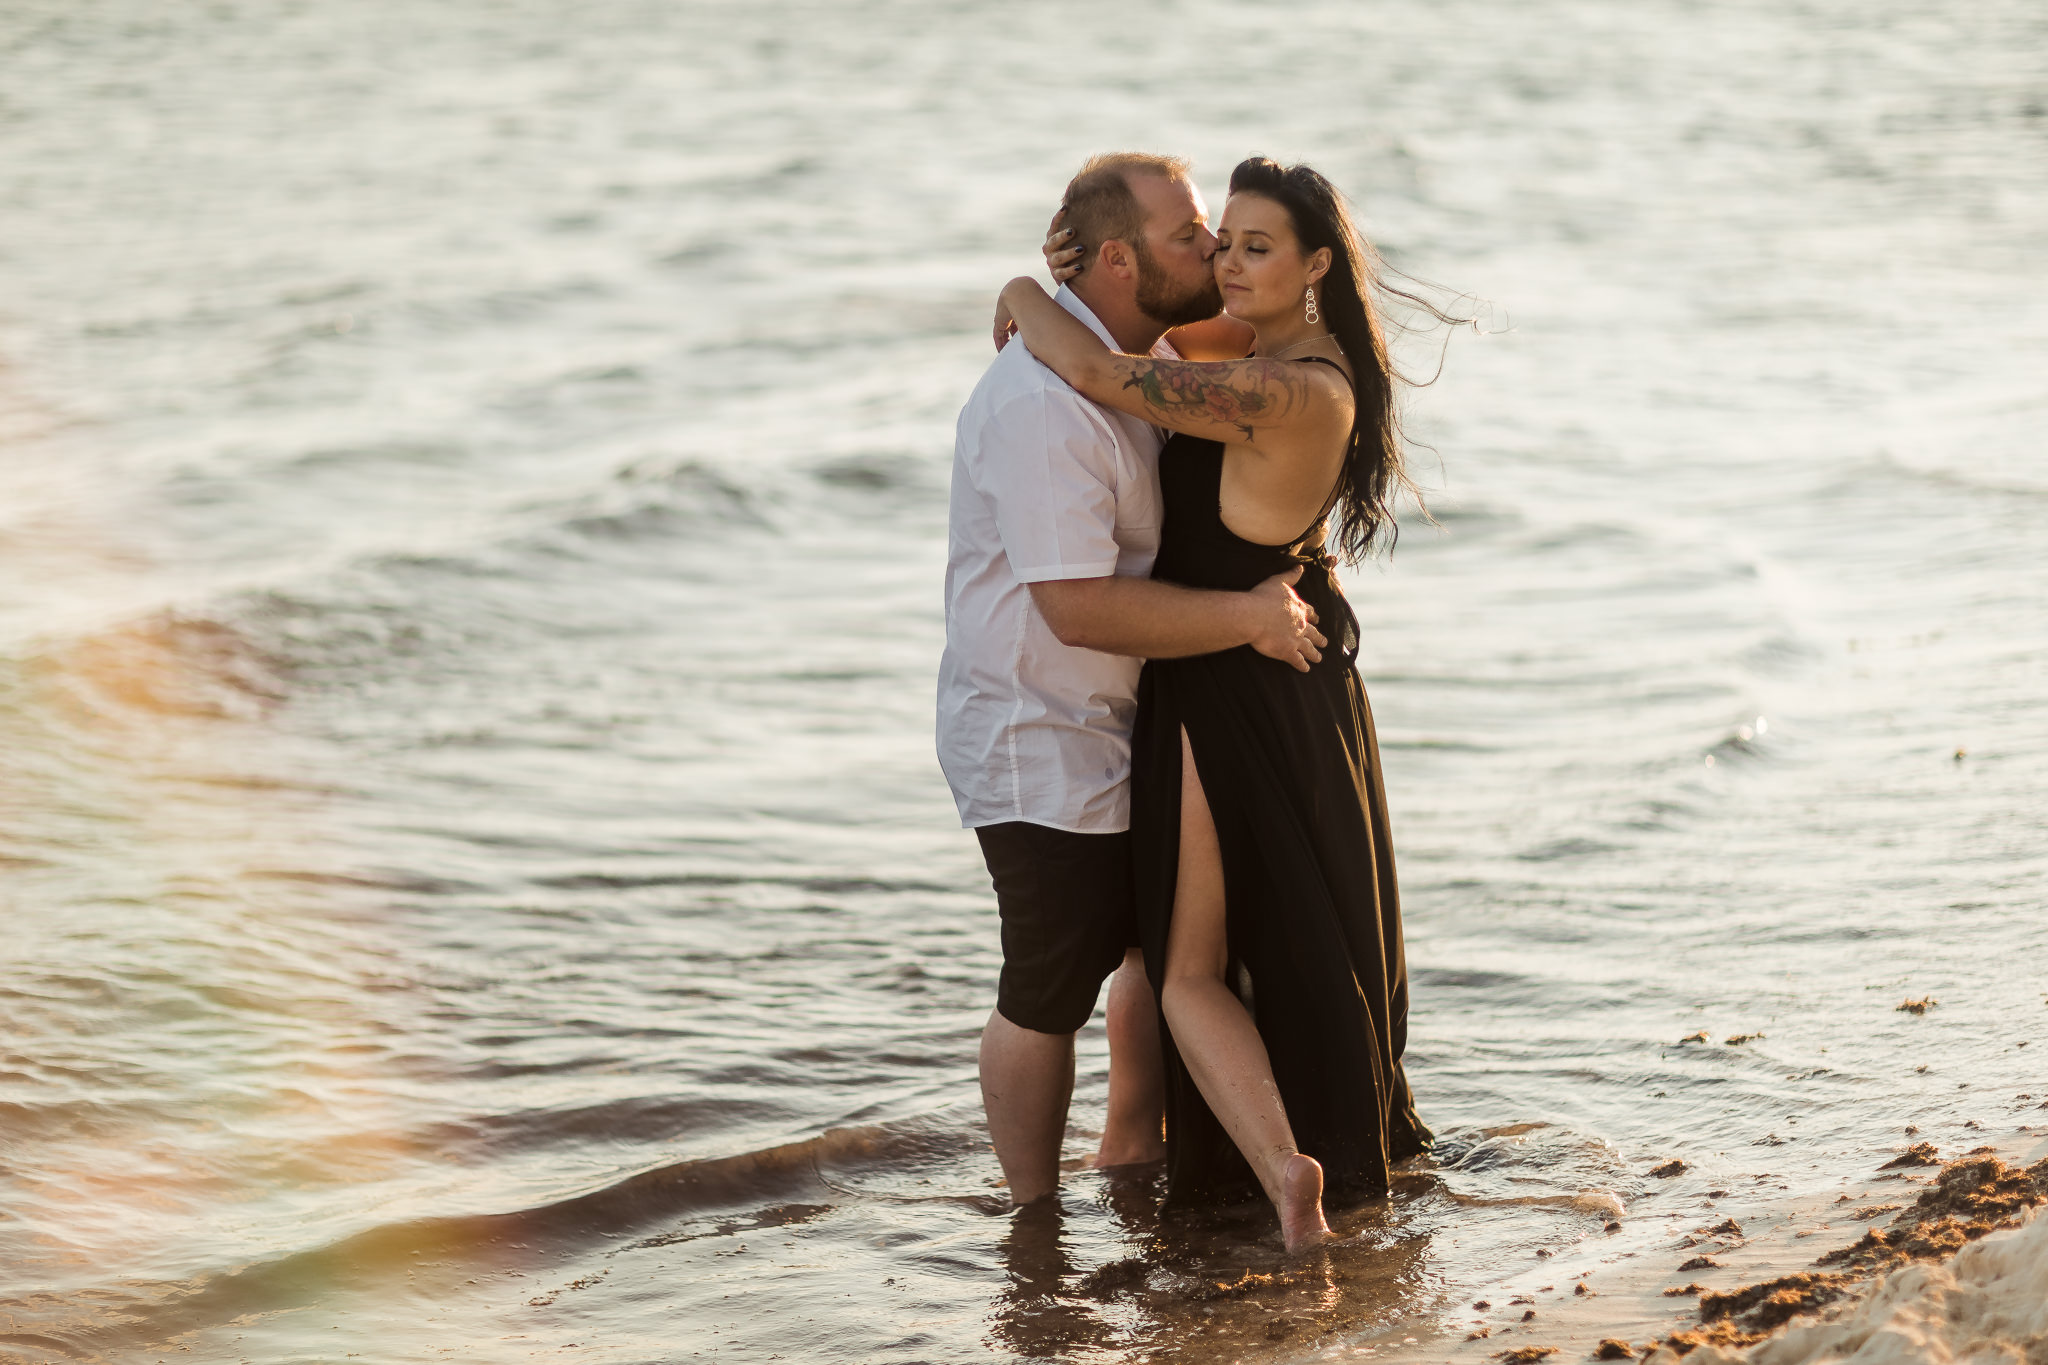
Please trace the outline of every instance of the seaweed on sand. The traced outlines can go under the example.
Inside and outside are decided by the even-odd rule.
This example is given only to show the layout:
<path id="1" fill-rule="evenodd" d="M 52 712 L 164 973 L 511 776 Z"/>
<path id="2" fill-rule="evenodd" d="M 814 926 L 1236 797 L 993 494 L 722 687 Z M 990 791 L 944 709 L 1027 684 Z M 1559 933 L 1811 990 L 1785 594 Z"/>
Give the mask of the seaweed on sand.
<path id="1" fill-rule="evenodd" d="M 1801 1272 L 1722 1293 L 1703 1291 L 1700 1302 L 1701 1327 L 1671 1334 L 1664 1343 L 1680 1356 L 1704 1345 L 1740 1348 L 1753 1345 L 1790 1320 L 1816 1312 L 1853 1293 L 1878 1274 L 1912 1260 L 1945 1260 L 1967 1243 L 2018 1222 L 2026 1209 L 2048 1202 L 2048 1158 L 2024 1169 L 2005 1164 L 1987 1147 L 1944 1165 L 1934 1183 L 1884 1229 L 1872 1229 L 1855 1243 L 1819 1257 L 1818 1266 L 1841 1266 L 1842 1270 Z M 1919 1164 L 1933 1157 L 1933 1147 L 1921 1143 L 1891 1165 Z"/>

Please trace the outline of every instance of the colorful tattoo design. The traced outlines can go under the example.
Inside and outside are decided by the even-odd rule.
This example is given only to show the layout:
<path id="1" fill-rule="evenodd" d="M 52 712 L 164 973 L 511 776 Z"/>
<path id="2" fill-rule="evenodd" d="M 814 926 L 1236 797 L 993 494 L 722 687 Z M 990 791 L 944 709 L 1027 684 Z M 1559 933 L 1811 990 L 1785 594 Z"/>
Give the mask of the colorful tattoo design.
<path id="1" fill-rule="evenodd" d="M 1265 360 L 1247 360 L 1223 366 L 1185 361 L 1152 360 L 1137 362 L 1123 387 L 1136 390 L 1167 425 L 1197 413 L 1238 430 L 1249 441 L 1256 425 L 1275 423 L 1304 406 L 1309 390 L 1299 366 Z"/>

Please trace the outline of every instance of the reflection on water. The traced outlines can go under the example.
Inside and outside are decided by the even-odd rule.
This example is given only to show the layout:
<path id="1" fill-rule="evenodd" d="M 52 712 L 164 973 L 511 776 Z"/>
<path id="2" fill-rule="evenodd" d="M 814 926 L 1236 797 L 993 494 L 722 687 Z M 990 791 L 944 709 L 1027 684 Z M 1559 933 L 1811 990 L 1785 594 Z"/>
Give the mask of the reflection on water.
<path id="1" fill-rule="evenodd" d="M 1082 1274 L 1063 1243 L 1065 1218 L 1056 1201 L 1042 1200 L 1010 1217 L 1008 1230 L 999 1245 L 1007 1283 L 997 1297 L 991 1323 L 996 1344 L 1027 1357 L 1040 1357 L 1077 1348 L 1110 1345 L 1115 1331 L 1086 1306 L 1061 1293 L 1065 1285 Z"/>
<path id="2" fill-rule="evenodd" d="M 569 22 L 538 0 L 239 9 L 30 2 L 1 12 L 0 216 L 0 1340 L 0 1359 L 656 1360 L 1281 1359 L 1398 1345 L 1555 1251 L 1639 1249 L 1666 1213 L 1833 1192 L 1912 1124 L 1947 1154 L 2041 1122 L 2026 1062 L 2048 1016 L 2025 964 L 2048 954 L 2039 760 L 2048 747 L 2042 428 L 2038 5 L 1674 6 L 1312 3 L 1253 33 L 1242 8 L 1195 0 L 1142 35 L 1100 39 L 1086 8 L 694 6 L 623 0 Z M 1124 144 L 1191 153 L 1210 192 L 1245 153 L 1305 156 L 1347 187 L 1395 263 L 1482 296 L 1514 329 L 1454 343 L 1443 383 L 1415 397 L 1442 532 L 1412 523 L 1393 564 L 1349 576 L 1390 784 L 1415 998 L 1409 1071 L 1442 1147 L 1385 1199 L 1339 1215 L 1346 1243 L 1289 1263 L 1259 1208 L 1162 1221 L 1154 1183 L 1080 1171 L 1104 1101 L 1100 1026 L 1084 1034 L 1069 1183 L 1058 1204 L 1009 1215 L 980 1123 L 972 1059 L 997 970 L 993 904 L 930 754 L 951 423 L 982 365 L 992 288 L 1031 264 L 1051 195 L 1085 153 Z"/>
<path id="3" fill-rule="evenodd" d="M 1149 1360 L 1210 1361 L 1290 1353 L 1332 1337 L 1346 1339 L 1421 1317 L 1440 1287 L 1427 1270 L 1431 1239 L 1419 1210 L 1442 1199 L 1441 1183 L 1429 1175 L 1406 1175 L 1394 1195 L 1335 1215 L 1336 1241 L 1302 1256 L 1286 1256 L 1272 1235 L 1270 1211 L 1255 1206 L 1159 1219 L 1163 1179 L 1154 1177 L 1103 1181 L 1097 1202 L 1119 1228 L 1129 1255 L 1090 1266 L 1077 1259 L 1068 1239 L 1069 1214 L 1050 1200 L 1015 1213 L 1002 1244 L 1007 1283 L 991 1320 L 993 1343 L 1025 1358 L 1038 1359 L 1101 1350 Z"/>

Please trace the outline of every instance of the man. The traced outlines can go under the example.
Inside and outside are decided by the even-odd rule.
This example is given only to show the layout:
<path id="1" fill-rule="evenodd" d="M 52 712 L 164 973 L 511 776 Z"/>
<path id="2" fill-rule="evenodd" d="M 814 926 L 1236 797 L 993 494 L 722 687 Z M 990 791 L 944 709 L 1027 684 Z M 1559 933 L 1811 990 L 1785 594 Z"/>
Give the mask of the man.
<path id="1" fill-rule="evenodd" d="M 1245 645 L 1300 666 L 1307 649 L 1325 643 L 1285 574 L 1248 593 L 1197 590 L 1149 579 L 1162 519 L 1156 465 L 1162 434 L 1136 418 L 1089 403 L 1015 342 L 1001 349 L 958 418 L 950 511 L 946 642 L 938 689 L 938 751 L 964 826 L 975 829 L 997 894 L 1004 959 L 996 1006 L 982 1035 L 979 1070 L 991 1137 L 1014 1201 L 1024 1205 L 1054 1192 L 1073 1078 L 1074 1035 L 1092 1013 L 1102 982 L 1115 972 L 1108 1009 L 1111 1066 L 1109 1115 L 1095 1164 L 1109 1167 L 1162 1157 L 1163 1086 L 1154 1002 L 1136 946 L 1128 830 L 1129 739 L 1141 659 L 1190 656 Z M 1083 249 L 1083 270 L 1057 298 L 1110 345 L 1129 353 L 1176 354 L 1162 338 L 1170 327 L 1214 317 L 1221 301 L 1209 264 L 1216 243 L 1183 160 L 1116 153 L 1091 159 L 1066 189 L 1065 222 Z"/>

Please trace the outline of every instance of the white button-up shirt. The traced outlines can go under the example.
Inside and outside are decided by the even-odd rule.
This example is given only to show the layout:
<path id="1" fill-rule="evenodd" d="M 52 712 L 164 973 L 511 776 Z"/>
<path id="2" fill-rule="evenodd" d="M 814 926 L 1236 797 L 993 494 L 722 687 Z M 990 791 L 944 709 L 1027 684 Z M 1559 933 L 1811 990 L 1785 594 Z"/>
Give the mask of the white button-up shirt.
<path id="1" fill-rule="evenodd" d="M 1129 826 L 1130 736 L 1141 660 L 1062 645 L 1038 611 L 1026 584 L 1050 580 L 1149 575 L 1158 548 L 1161 512 L 1157 465 L 1162 434 L 1141 419 L 1090 403 L 1014 340 L 998 354 L 958 417 L 950 500 L 946 646 L 938 679 L 937 753 L 966 828 L 1018 820 L 1075 832 L 1114 833 Z M 1063 286 L 1056 300 L 1114 349 L 1116 342 L 1087 306 Z M 1177 353 L 1162 339 L 1153 354 L 1173 359 Z"/>

